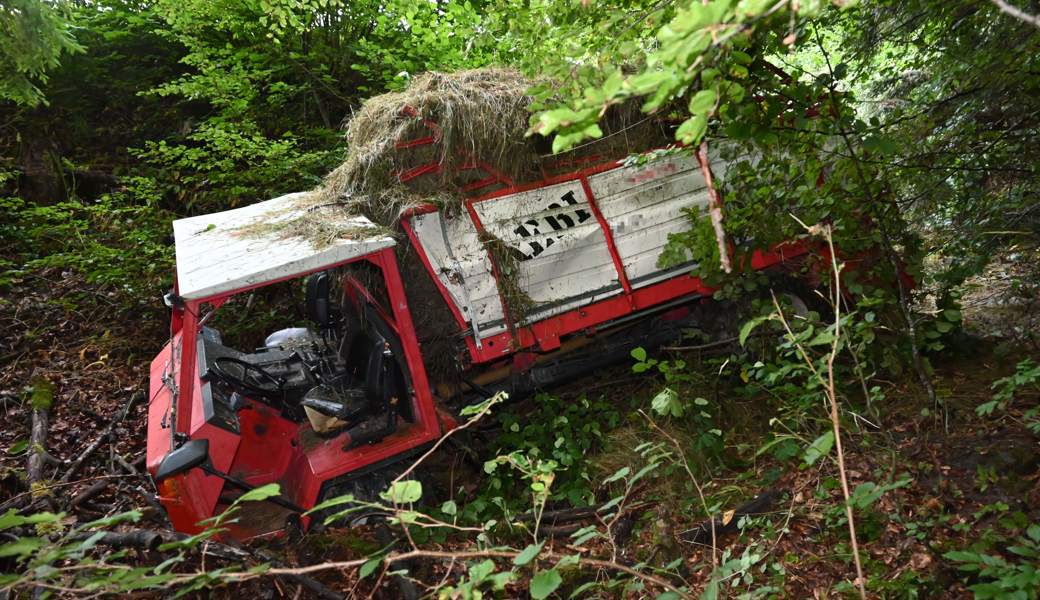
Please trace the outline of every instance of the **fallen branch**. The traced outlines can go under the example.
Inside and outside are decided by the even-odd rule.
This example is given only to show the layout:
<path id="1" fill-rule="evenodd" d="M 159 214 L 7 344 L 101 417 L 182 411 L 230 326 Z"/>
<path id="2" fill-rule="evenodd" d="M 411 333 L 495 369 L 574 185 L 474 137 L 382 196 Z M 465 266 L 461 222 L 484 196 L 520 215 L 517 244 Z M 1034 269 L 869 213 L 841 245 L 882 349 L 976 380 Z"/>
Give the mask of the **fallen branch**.
<path id="1" fill-rule="evenodd" d="M 48 454 L 46 448 L 49 425 L 49 411 L 54 397 L 54 385 L 40 375 L 35 375 L 32 379 L 33 390 L 31 399 L 32 411 L 32 421 L 27 468 L 27 482 L 31 492 L 36 496 L 35 489 L 44 478 L 43 472 Z"/>
<path id="2" fill-rule="evenodd" d="M 49 406 L 33 407 L 32 414 L 32 424 L 30 440 L 30 450 L 28 454 L 27 476 L 30 487 L 35 483 L 39 482 L 43 477 L 43 469 L 46 462 L 46 446 L 49 424 Z"/>
<path id="3" fill-rule="evenodd" d="M 710 539 L 714 527 L 715 535 L 734 532 L 738 529 L 739 517 L 761 514 L 770 508 L 779 494 L 779 490 L 765 490 L 735 509 L 711 520 L 706 520 L 695 527 L 680 533 L 679 537 L 683 541 L 696 544 L 700 544 Z"/>
<path id="4" fill-rule="evenodd" d="M 75 496 L 69 503 L 69 508 L 74 508 L 85 502 L 90 500 L 99 495 L 107 489 L 111 483 L 111 480 L 99 480 Z"/>
<path id="5" fill-rule="evenodd" d="M 602 513 L 612 512 L 613 506 L 607 507 L 606 504 L 599 506 L 582 507 L 545 511 L 541 516 L 542 521 L 553 525 L 570 521 L 590 518 Z M 527 512 L 517 516 L 514 520 L 522 522 L 531 521 L 535 520 L 536 516 L 534 512 Z M 624 507 L 624 512 L 628 512 L 646 507 L 653 503 L 647 502 L 641 502 L 630 506 Z"/>

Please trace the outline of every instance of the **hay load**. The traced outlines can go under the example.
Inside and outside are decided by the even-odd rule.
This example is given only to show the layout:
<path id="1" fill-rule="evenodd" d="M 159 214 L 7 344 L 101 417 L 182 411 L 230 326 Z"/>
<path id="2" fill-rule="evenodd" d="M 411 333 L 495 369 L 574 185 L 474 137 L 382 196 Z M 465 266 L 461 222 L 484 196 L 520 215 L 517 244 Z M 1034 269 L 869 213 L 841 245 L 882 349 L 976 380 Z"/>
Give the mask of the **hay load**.
<path id="1" fill-rule="evenodd" d="M 511 69 L 487 68 L 448 73 L 431 72 L 417 76 L 404 90 L 369 98 L 346 125 L 347 154 L 342 164 L 326 177 L 321 186 L 300 198 L 297 208 L 305 210 L 293 220 L 244 225 L 242 235 L 265 234 L 309 239 L 316 247 L 359 234 L 355 231 L 335 231 L 327 227 L 334 210 L 363 215 L 393 232 L 400 232 L 400 218 L 410 208 L 433 203 L 445 219 L 463 218 L 465 198 L 591 166 L 671 143 L 671 131 L 658 120 L 641 114 L 638 100 L 610 109 L 601 122 L 604 137 L 558 156 L 551 155 L 551 140 L 538 135 L 527 136 L 533 99 L 528 92 L 534 82 Z M 427 369 L 434 381 L 452 380 L 456 372 L 459 340 L 472 333 L 461 331 L 437 286 L 407 239 L 400 234 L 397 255 L 410 308 L 422 343 Z M 499 276 L 497 283 L 511 322 L 523 327 L 526 311 L 533 305 L 510 267 L 506 245 L 485 232 L 480 239 Z M 380 279 L 356 271 L 357 276 L 378 288 Z"/>
<path id="2" fill-rule="evenodd" d="M 394 227 L 402 211 L 429 202 L 453 214 L 466 194 L 463 188 L 484 176 L 480 171 L 463 167 L 477 160 L 514 184 L 535 181 L 550 175 L 562 156 L 551 156 L 551 141 L 539 135 L 527 136 L 533 98 L 527 93 L 535 82 L 512 69 L 486 68 L 447 73 L 429 72 L 418 76 L 403 90 L 369 98 L 346 125 L 347 156 L 342 164 L 332 172 L 316 191 L 318 204 L 341 203 L 383 225 Z M 640 100 L 612 108 L 603 119 L 604 137 L 562 155 L 567 161 L 608 160 L 669 143 L 672 135 L 657 121 L 639 112 Z M 402 182 L 402 176 L 431 165 L 438 167 Z M 417 144 L 425 139 L 434 143 Z"/>
<path id="3" fill-rule="evenodd" d="M 368 205 L 357 207 L 376 216 L 397 218 L 392 209 L 401 209 L 417 196 L 450 194 L 457 191 L 456 170 L 464 161 L 477 157 L 514 179 L 526 179 L 537 173 L 539 154 L 532 141 L 526 138 L 531 100 L 527 92 L 532 82 L 511 69 L 477 69 L 448 74 L 433 72 L 420 75 L 403 91 L 384 94 L 367 100 L 346 126 L 348 149 L 345 161 L 327 177 L 320 189 L 320 197 L 326 202 L 348 198 Z M 406 187 L 401 184 L 399 175 L 432 162 L 439 165 L 438 172 L 411 180 Z M 399 146 L 433 136 L 435 143 L 406 147 Z"/>

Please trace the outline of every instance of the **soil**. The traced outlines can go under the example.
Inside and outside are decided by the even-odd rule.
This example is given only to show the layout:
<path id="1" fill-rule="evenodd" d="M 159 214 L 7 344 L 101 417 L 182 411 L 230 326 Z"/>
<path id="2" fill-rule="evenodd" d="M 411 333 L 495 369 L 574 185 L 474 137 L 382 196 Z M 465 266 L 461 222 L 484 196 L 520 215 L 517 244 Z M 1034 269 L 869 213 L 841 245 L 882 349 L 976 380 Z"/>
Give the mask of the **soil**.
<path id="1" fill-rule="evenodd" d="M 850 485 L 904 483 L 882 494 L 873 506 L 856 514 L 865 569 L 877 597 L 902 597 L 905 590 L 915 590 L 919 597 L 970 598 L 969 579 L 942 554 L 1007 534 L 1007 519 L 1019 511 L 1029 523 L 1040 522 L 1040 443 L 1021 421 L 1021 414 L 1040 400 L 1035 388 L 1019 394 L 1005 413 L 981 419 L 973 409 L 992 397 L 991 382 L 1014 371 L 1015 362 L 1034 353 L 1035 303 L 1028 293 L 1015 303 L 990 285 L 983 294 L 966 296 L 965 323 L 975 337 L 966 338 L 959 358 L 950 352 L 937 362 L 935 382 L 944 407 L 924 407 L 922 394 L 906 375 L 886 384 L 886 404 L 862 420 L 849 417 L 843 432 Z M 0 432 L 0 504 L 27 497 L 24 447 L 31 425 L 31 382 L 45 379 L 55 386 L 47 451 L 61 463 L 46 466 L 45 477 L 56 481 L 124 408 L 133 395 L 146 389 L 149 360 L 165 341 L 168 320 L 158 303 L 128 310 L 70 274 L 53 269 L 27 279 L 0 303 L 0 405 L 6 424 Z M 764 417 L 746 399 L 733 400 L 734 429 L 740 427 L 738 415 L 752 423 L 726 450 L 734 456 L 702 482 L 705 493 L 724 500 L 722 511 L 736 507 L 764 489 L 777 490 L 775 503 L 742 532 L 721 534 L 718 550 L 738 557 L 746 548 L 761 555 L 765 572 L 754 574 L 754 586 L 775 585 L 783 598 L 822 598 L 839 596 L 854 578 L 834 461 L 821 461 L 809 469 L 753 456 Z M 89 458 L 67 486 L 48 488 L 58 506 L 99 481 L 111 482 L 100 495 L 72 510 L 69 519 L 83 521 L 149 504 L 155 489 L 139 467 L 145 444 L 145 402 L 137 402 L 114 430 L 114 437 Z M 652 557 L 661 564 L 681 557 L 694 590 L 704 583 L 712 557 L 710 548 L 685 542 L 682 533 L 698 527 L 705 519 L 686 484 L 675 494 L 655 483 L 632 500 L 651 503 L 630 515 L 630 531 L 616 558 L 629 564 Z M 285 562 L 295 565 L 358 558 L 379 546 L 374 530 L 364 528 L 308 535 L 301 543 L 263 542 Z M 626 366 L 607 370 L 558 392 L 630 398 L 653 393 L 658 383 L 634 377 Z M 335 590 L 395 598 L 398 590 L 385 580 L 373 591 L 373 577 L 359 582 L 354 572 L 327 571 L 316 576 Z M 220 595 L 257 594 L 264 598 L 295 597 L 297 588 L 271 578 Z M 438 581 L 447 564 L 437 563 L 420 568 L 426 581 Z M 144 527 L 165 528 L 164 515 L 147 508 Z M 990 321 L 986 309 L 995 302 L 1009 311 L 996 322 Z M 609 550 L 593 541 L 578 550 L 599 555 Z M 568 553 L 569 537 L 550 540 L 550 546 Z M 136 476 L 119 465 L 120 461 L 138 466 Z M 440 460 L 454 465 L 457 457 L 448 451 Z M 441 548 L 461 547 L 462 542 L 446 540 Z M 1006 314 L 1026 315 L 1011 325 Z M 998 540 L 990 552 L 1001 553 Z M 460 487 L 476 490 L 468 480 Z M 141 554 L 142 563 L 156 558 Z"/>

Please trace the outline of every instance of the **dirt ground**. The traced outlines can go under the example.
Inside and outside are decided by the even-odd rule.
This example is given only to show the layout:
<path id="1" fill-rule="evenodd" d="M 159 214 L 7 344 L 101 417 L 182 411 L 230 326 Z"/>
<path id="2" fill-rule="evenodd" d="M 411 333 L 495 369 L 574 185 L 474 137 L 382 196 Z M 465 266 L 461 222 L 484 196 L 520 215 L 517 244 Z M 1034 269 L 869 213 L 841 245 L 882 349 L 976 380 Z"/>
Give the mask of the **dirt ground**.
<path id="1" fill-rule="evenodd" d="M 992 397 L 991 382 L 1014 371 L 1017 360 L 1038 354 L 1035 342 L 1040 313 L 1036 294 L 1015 284 L 1020 267 L 1036 255 L 1024 254 L 990 269 L 964 298 L 964 320 L 969 336 L 936 366 L 935 383 L 942 406 L 923 411 L 922 392 L 904 375 L 886 383 L 886 405 L 845 432 L 846 458 L 852 487 L 867 482 L 890 486 L 871 507 L 857 515 L 864 566 L 875 597 L 970 598 L 964 576 L 942 554 L 991 538 L 996 552 L 1013 519 L 1040 522 L 1040 444 L 1019 418 L 1040 399 L 1035 389 L 1019 395 L 1005 413 L 988 418 L 977 417 L 974 408 Z M 45 480 L 67 480 L 40 491 L 79 522 L 154 503 L 152 484 L 142 472 L 148 361 L 165 340 L 166 312 L 158 305 L 124 313 L 67 272 L 51 271 L 29 279 L 0 302 L 0 403 L 5 425 L 0 431 L 0 503 L 7 509 L 32 495 L 24 483 L 25 445 L 31 424 L 30 398 L 34 388 L 53 387 L 51 422 L 46 449 L 55 461 L 45 466 Z M 726 499 L 723 512 L 768 489 L 775 501 L 755 512 L 743 531 L 719 530 L 718 551 L 738 556 L 747 549 L 762 557 L 752 583 L 736 583 L 733 593 L 771 585 L 776 596 L 790 598 L 843 597 L 853 576 L 847 534 L 833 460 L 802 469 L 753 457 L 728 471 L 720 469 L 705 483 L 705 493 Z M 713 558 L 709 543 L 690 543 L 685 533 L 703 524 L 703 516 L 684 502 L 661 501 L 675 496 L 656 483 L 633 500 L 650 504 L 631 516 L 631 530 L 617 559 L 622 563 L 673 555 L 683 560 L 692 585 L 702 584 Z M 306 538 L 302 544 L 270 543 L 289 565 L 356 558 L 378 546 L 372 530 L 333 530 Z M 586 394 L 632 397 L 652 387 L 621 366 L 579 383 Z M 378 591 L 352 573 L 326 572 L 317 576 L 334 590 L 394 598 L 397 590 L 385 580 Z M 244 590 L 220 590 L 217 597 L 254 593 L 264 598 L 296 597 L 297 588 L 272 579 Z M 147 527 L 165 527 L 162 514 L 146 507 Z M 69 509 L 70 501 L 94 486 L 97 494 Z M 445 564 L 423 566 L 430 580 L 443 574 Z M 563 536 L 549 543 L 567 552 L 569 538 Z M 606 550 L 594 543 L 576 551 L 592 554 Z M 93 453 L 73 469 L 86 449 L 94 447 Z M 733 448 L 733 453 L 749 456 L 747 448 Z M 753 434 L 736 438 L 754 444 Z"/>

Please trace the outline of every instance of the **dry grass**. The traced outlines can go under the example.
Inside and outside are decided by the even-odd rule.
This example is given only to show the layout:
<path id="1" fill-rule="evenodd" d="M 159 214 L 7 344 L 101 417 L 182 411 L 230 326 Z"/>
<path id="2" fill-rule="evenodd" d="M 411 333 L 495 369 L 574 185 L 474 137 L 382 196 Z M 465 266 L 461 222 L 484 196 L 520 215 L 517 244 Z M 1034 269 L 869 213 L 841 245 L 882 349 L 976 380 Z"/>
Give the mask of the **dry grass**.
<path id="1" fill-rule="evenodd" d="M 528 90 L 536 83 L 512 69 L 488 68 L 447 73 L 431 72 L 417 76 L 405 90 L 371 97 L 350 120 L 345 131 L 349 148 L 343 163 L 329 175 L 316 191 L 322 202 L 346 202 L 356 212 L 384 225 L 394 226 L 402 211 L 430 200 L 451 214 L 462 204 L 462 185 L 471 181 L 456 168 L 475 157 L 517 183 L 535 181 L 554 171 L 547 156 L 549 141 L 538 135 L 527 136 L 532 100 Z M 640 112 L 640 98 L 608 109 L 600 124 L 605 136 L 570 151 L 562 158 L 571 159 L 587 157 L 602 162 L 670 143 L 671 135 L 659 119 L 647 117 Z M 398 176 L 406 170 L 431 163 L 440 165 L 439 173 L 431 173 L 402 184 Z M 423 138 L 433 134 L 436 144 L 398 149 L 397 144 Z"/>
<path id="2" fill-rule="evenodd" d="M 515 71 L 504 69 L 476 69 L 447 74 L 434 72 L 419 75 L 404 91 L 385 94 L 368 99 L 347 125 L 346 136 L 349 148 L 345 161 L 327 177 L 318 191 L 323 201 L 345 200 L 358 206 L 360 212 L 385 223 L 409 206 L 425 200 L 415 196 L 427 190 L 409 190 L 397 180 L 397 173 L 428 162 L 440 163 L 442 175 L 431 183 L 441 189 L 450 189 L 455 167 L 473 155 L 514 176 L 535 169 L 538 156 L 526 138 L 531 99 L 526 93 L 532 82 Z M 413 149 L 397 149 L 396 143 L 426 137 L 433 132 L 439 144 Z M 432 132 L 421 120 L 436 122 L 438 131 Z M 413 109 L 419 118 L 407 113 Z"/>
<path id="3" fill-rule="evenodd" d="M 252 221 L 235 229 L 234 234 L 241 237 L 256 238 L 272 237 L 276 239 L 286 240 L 295 238 L 307 240 L 315 249 L 324 249 L 339 239 L 356 240 L 376 236 L 388 236 L 393 234 L 386 227 L 344 224 L 344 210 L 348 210 L 342 202 L 323 203 L 317 194 L 311 193 L 302 196 L 277 215 L 265 215 L 265 219 Z M 289 214 L 298 211 L 300 213 L 290 218 Z"/>

